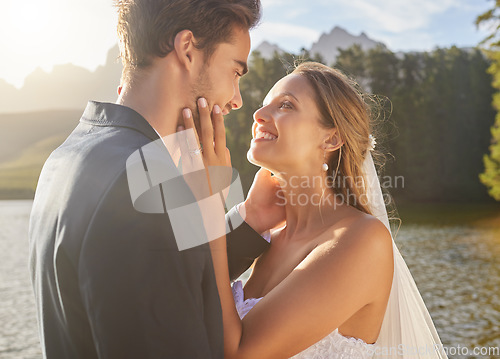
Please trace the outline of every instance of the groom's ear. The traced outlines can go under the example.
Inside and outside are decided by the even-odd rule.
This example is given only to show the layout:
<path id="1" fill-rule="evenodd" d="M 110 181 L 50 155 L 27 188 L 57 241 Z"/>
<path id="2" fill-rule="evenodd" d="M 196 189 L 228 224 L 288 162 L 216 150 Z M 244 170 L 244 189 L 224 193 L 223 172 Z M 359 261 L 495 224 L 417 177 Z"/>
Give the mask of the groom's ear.
<path id="1" fill-rule="evenodd" d="M 177 58 L 182 67 L 184 67 L 189 71 L 197 61 L 200 51 L 195 46 L 195 39 L 192 31 L 188 30 L 182 30 L 175 36 L 174 43 L 174 51 Z"/>

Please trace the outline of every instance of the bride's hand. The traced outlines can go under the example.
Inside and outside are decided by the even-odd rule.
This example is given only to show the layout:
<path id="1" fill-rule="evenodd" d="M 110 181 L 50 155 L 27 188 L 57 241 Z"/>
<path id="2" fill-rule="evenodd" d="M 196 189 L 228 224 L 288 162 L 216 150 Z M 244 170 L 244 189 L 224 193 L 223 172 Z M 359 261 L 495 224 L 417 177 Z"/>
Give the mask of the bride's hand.
<path id="1" fill-rule="evenodd" d="M 202 156 L 205 166 L 223 166 L 230 167 L 231 165 L 229 149 L 226 146 L 226 140 L 224 120 L 220 106 L 214 105 L 211 114 L 205 97 L 198 99 L 198 110 L 201 128 L 201 142 L 203 146 Z M 190 109 L 186 108 L 182 112 L 186 130 L 193 129 L 195 136 L 198 148 L 200 148 L 200 139 L 195 127 L 192 113 Z"/>
<path id="2" fill-rule="evenodd" d="M 225 234 L 226 227 L 224 205 L 220 196 L 227 197 L 231 183 L 232 170 L 229 151 L 226 147 L 226 141 L 223 115 L 219 106 L 215 105 L 211 113 L 205 98 L 199 98 L 198 103 L 198 110 L 201 128 L 201 136 L 198 135 L 193 118 L 193 114 L 190 109 L 183 109 L 182 114 L 186 130 L 179 132 L 181 151 L 182 170 L 185 181 L 190 188 L 197 201 L 201 214 L 205 231 L 212 250 L 226 251 Z M 223 258 L 220 263 L 224 263 Z"/>
<path id="3" fill-rule="evenodd" d="M 220 106 L 215 104 L 211 114 L 206 100 L 201 97 L 198 101 L 198 110 L 201 128 L 201 142 L 195 126 L 191 110 L 187 108 L 182 111 L 182 114 L 186 130 L 192 129 L 194 136 L 187 136 L 187 145 L 189 150 L 183 152 L 189 152 L 191 163 L 198 161 L 198 165 L 193 167 L 200 167 L 200 160 L 202 160 L 206 173 L 210 190 L 210 195 L 217 192 L 224 191 L 230 184 L 232 170 L 231 166 L 230 153 L 226 146 L 226 139 L 224 121 Z M 201 187 L 205 186 L 200 183 Z"/>

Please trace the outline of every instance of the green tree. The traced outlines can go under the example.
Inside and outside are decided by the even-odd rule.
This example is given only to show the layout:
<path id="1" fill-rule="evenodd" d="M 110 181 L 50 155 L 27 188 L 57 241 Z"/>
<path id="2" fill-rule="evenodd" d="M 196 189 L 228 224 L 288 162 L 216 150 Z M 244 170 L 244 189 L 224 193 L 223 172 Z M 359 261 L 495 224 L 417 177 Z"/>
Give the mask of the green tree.
<path id="1" fill-rule="evenodd" d="M 346 49 L 338 49 L 339 53 L 336 59 L 335 67 L 344 73 L 349 75 L 353 77 L 361 88 L 365 91 L 369 91 L 369 80 L 367 76 L 366 60 L 367 56 L 362 49 L 360 45 L 356 44 Z"/>
<path id="2" fill-rule="evenodd" d="M 493 123 L 494 113 L 490 103 L 492 93 L 491 78 L 486 72 L 490 62 L 477 50 L 469 50 L 453 47 L 448 49 L 437 49 L 428 53 L 412 53 L 404 54 L 397 67 L 399 74 L 396 87 L 390 96 L 393 106 L 392 118 L 398 130 L 397 136 L 391 140 L 388 147 L 395 158 L 394 164 L 390 164 L 388 169 L 392 175 L 404 175 L 406 188 L 398 193 L 411 201 L 467 201 L 488 200 L 486 190 L 477 179 L 482 169 L 482 158 L 488 147 L 489 139 L 489 129 Z"/>
<path id="3" fill-rule="evenodd" d="M 495 123 L 492 127 L 491 132 L 492 137 L 489 149 L 489 154 L 484 155 L 484 171 L 479 177 L 481 181 L 488 189 L 489 194 L 496 200 L 500 202 L 500 92 L 496 92 L 493 97 L 493 105 L 497 112 Z M 492 62 L 491 66 L 489 67 L 488 71 L 493 77 L 493 86 L 500 91 L 500 28 L 498 24 L 500 20 L 500 0 L 496 0 L 494 7 L 479 16 L 476 20 L 476 25 L 490 25 L 492 30 L 489 36 L 481 43 L 487 47 L 487 53 Z"/>
<path id="4" fill-rule="evenodd" d="M 478 174 L 483 170 L 482 158 L 488 147 L 491 126 L 495 115 L 489 103 L 493 92 L 490 75 L 486 71 L 490 63 L 479 50 L 471 50 L 455 48 L 439 49 L 426 53 L 413 53 L 395 54 L 382 47 L 365 52 L 358 46 L 340 51 L 336 66 L 359 82 L 364 82 L 363 89 L 374 94 L 373 98 L 380 114 L 375 133 L 378 148 L 389 155 L 384 173 L 392 177 L 403 176 L 405 180 L 404 188 L 391 188 L 390 192 L 400 201 L 472 201 L 488 199 L 486 188 L 478 181 Z"/>

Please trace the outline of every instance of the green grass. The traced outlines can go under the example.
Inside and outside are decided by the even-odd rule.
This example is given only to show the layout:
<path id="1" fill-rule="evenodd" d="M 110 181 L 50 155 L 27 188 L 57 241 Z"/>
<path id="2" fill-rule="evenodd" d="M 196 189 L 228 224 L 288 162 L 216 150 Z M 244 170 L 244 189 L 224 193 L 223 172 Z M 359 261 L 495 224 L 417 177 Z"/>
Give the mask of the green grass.
<path id="1" fill-rule="evenodd" d="M 28 199 L 33 198 L 36 186 L 43 164 L 53 150 L 59 146 L 65 139 L 64 134 L 47 138 L 40 141 L 25 149 L 17 156 L 11 160 L 6 162 L 0 163 L 0 199 Z"/>
<path id="2" fill-rule="evenodd" d="M 490 203 L 409 203 L 398 206 L 398 212 L 403 224 L 417 224 L 440 225 L 446 226 L 449 225 L 477 225 L 492 226 L 500 228 L 500 203 L 491 202 Z"/>
<path id="3" fill-rule="evenodd" d="M 36 186 L 43 163 L 54 149 L 58 147 L 77 125 L 81 116 L 83 109 L 79 110 L 52 110 L 24 113 L 0 114 L 0 199 L 29 199 L 33 197 Z"/>
<path id="4" fill-rule="evenodd" d="M 40 141 L 56 136 L 62 136 L 67 137 L 72 130 L 76 127 L 83 111 L 83 110 L 59 110 L 45 111 L 26 113 L 0 114 L 0 165 L 13 160 L 18 157 L 20 153 L 36 144 Z"/>

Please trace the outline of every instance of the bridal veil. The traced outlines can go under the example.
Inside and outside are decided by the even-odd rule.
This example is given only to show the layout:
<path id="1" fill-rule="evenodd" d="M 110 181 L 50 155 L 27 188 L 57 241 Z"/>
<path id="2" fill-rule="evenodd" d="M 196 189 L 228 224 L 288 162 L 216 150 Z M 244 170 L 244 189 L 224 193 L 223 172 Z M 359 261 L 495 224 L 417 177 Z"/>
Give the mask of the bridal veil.
<path id="1" fill-rule="evenodd" d="M 441 359 L 447 357 L 430 315 L 408 268 L 393 239 L 394 275 L 389 300 L 378 339 L 374 358 L 380 359 L 384 358 L 399 359 Z M 390 232 L 388 216 L 378 177 L 371 153 L 375 142 L 372 137 L 372 146 L 367 153 L 363 165 L 368 203 L 373 215 L 383 222 Z"/>

